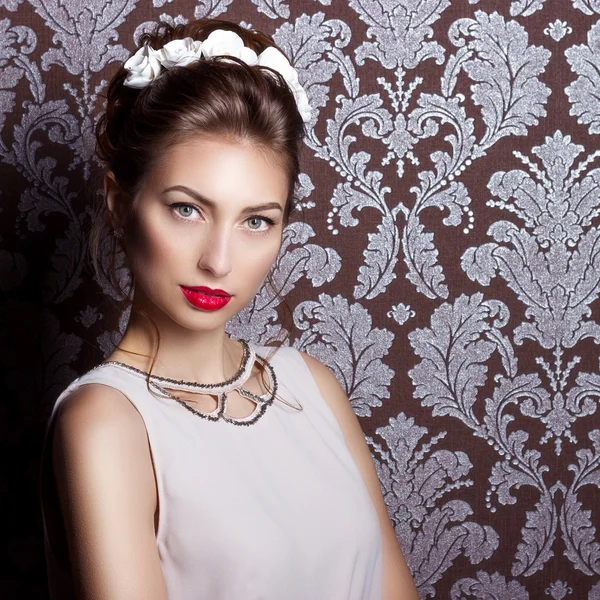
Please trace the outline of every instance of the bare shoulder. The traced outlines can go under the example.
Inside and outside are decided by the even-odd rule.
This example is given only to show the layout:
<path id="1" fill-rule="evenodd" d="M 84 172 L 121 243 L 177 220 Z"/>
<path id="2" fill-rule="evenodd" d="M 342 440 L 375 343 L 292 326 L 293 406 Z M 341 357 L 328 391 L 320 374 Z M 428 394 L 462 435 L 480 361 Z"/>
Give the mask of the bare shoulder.
<path id="1" fill-rule="evenodd" d="M 103 384 L 93 383 L 82 385 L 62 400 L 55 417 L 56 422 L 52 441 L 53 449 L 53 468 L 58 479 L 66 484 L 70 476 L 76 472 L 84 479 L 98 476 L 101 469 L 111 469 L 118 466 L 115 477 L 121 468 L 123 475 L 132 476 L 127 470 L 138 469 L 147 473 L 147 464 L 151 464 L 145 425 L 140 414 L 124 394 L 117 389 Z"/>
<path id="2" fill-rule="evenodd" d="M 69 452 L 81 453 L 85 448 L 92 454 L 95 449 L 106 451 L 116 443 L 118 448 L 125 450 L 124 445 L 128 446 L 127 451 L 146 443 L 146 429 L 141 415 L 124 394 L 117 389 L 103 384 L 93 383 L 83 385 L 63 399 L 57 410 L 53 443 L 55 467 L 60 468 L 64 466 L 64 453 Z"/>
<path id="3" fill-rule="evenodd" d="M 87 412 L 96 412 L 104 410 L 109 413 L 114 411 L 125 414 L 129 412 L 128 407 L 137 412 L 122 392 L 114 387 L 98 383 L 89 383 L 80 386 L 64 398 L 57 410 L 57 418 L 64 419 L 76 414 L 80 416 Z"/>
<path id="4" fill-rule="evenodd" d="M 156 485 L 148 438 L 143 419 L 129 399 L 117 389 L 101 384 L 84 384 L 62 400 L 57 410 L 52 447 L 52 464 L 77 587 L 85 591 L 84 598 L 140 597 L 165 600 L 166 595 L 155 538 Z"/>
<path id="5" fill-rule="evenodd" d="M 145 429 L 142 417 L 137 410 L 122 392 L 110 386 L 96 383 L 82 385 L 62 400 L 56 414 L 57 430 L 63 433 L 81 434 L 98 433 L 105 427 L 111 430 L 115 427 L 121 428 Z"/>

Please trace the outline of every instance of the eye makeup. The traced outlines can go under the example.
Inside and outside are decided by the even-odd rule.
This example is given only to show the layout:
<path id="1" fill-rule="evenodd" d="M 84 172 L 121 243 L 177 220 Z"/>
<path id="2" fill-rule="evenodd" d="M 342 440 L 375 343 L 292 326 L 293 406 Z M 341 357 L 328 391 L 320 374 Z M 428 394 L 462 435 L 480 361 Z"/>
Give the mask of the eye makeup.
<path id="1" fill-rule="evenodd" d="M 188 208 L 196 212 L 199 216 L 203 216 L 201 209 L 192 203 L 180 202 L 177 202 L 168 204 L 169 208 L 173 209 L 175 218 L 176 218 L 182 221 L 191 222 L 195 222 L 200 219 L 192 219 L 188 217 L 182 216 L 177 209 L 182 208 Z M 246 218 L 244 222 L 247 223 L 253 219 L 258 219 L 267 224 L 267 228 L 256 229 L 249 227 L 246 228 L 253 233 L 258 234 L 262 234 L 266 233 L 278 223 L 270 217 L 263 215 L 251 215 Z"/>

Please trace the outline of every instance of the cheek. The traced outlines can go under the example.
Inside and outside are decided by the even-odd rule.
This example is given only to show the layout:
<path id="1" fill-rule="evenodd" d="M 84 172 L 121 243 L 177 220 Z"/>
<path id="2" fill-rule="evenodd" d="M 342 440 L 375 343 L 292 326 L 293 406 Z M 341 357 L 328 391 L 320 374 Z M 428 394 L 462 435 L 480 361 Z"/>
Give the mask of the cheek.
<path id="1" fill-rule="evenodd" d="M 265 242 L 263 246 L 258 249 L 251 251 L 247 249 L 240 254 L 240 273 L 246 274 L 246 279 L 251 279 L 254 286 L 258 288 L 268 273 L 277 257 L 281 245 L 281 241 L 278 237 L 277 240 Z"/>
<path id="2" fill-rule="evenodd" d="M 147 219 L 136 222 L 131 234 L 130 252 L 132 264 L 140 271 L 148 270 L 149 265 L 153 267 L 150 271 L 159 272 L 161 265 L 171 266 L 174 261 L 183 259 L 182 254 L 188 245 L 182 243 L 181 235 L 177 235 L 169 229 L 168 224 L 158 219 Z M 146 272 L 143 276 L 147 278 L 153 272 Z"/>

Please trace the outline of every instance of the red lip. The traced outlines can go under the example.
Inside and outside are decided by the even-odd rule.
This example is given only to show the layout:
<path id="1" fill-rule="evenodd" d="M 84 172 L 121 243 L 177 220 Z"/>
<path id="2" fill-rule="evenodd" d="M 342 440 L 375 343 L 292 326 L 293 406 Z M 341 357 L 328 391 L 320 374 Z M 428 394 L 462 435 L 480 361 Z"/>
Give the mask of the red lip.
<path id="1" fill-rule="evenodd" d="M 181 286 L 182 288 L 201 293 L 206 295 L 231 297 L 231 295 L 225 291 L 220 289 L 212 289 L 206 286 Z"/>
<path id="2" fill-rule="evenodd" d="M 215 311 L 221 309 L 231 300 L 232 296 L 223 290 L 217 289 L 212 289 L 205 286 L 191 287 L 180 286 L 182 292 L 188 301 L 194 306 L 205 311 Z"/>

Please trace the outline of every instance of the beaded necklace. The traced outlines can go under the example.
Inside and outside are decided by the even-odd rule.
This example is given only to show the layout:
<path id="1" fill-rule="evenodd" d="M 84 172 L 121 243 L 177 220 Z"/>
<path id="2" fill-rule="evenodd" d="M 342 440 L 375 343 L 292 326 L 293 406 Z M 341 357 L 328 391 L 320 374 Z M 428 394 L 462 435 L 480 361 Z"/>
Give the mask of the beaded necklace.
<path id="1" fill-rule="evenodd" d="M 150 386 L 165 397 L 176 401 L 189 411 L 201 418 L 211 421 L 223 420 L 236 425 L 250 425 L 257 421 L 263 414 L 276 397 L 278 386 L 277 378 L 273 366 L 262 357 L 257 355 L 245 340 L 239 340 L 243 348 L 243 354 L 241 364 L 237 372 L 229 379 L 224 382 L 212 384 L 205 384 L 152 375 L 133 366 L 115 360 L 102 363 L 98 367 L 111 364 L 128 371 L 133 372 L 148 378 Z M 212 412 L 201 412 L 190 406 L 183 400 L 166 389 L 166 388 L 213 396 L 217 396 L 217 406 Z M 235 390 L 240 396 L 252 400 L 256 405 L 252 413 L 245 417 L 234 417 L 226 413 L 227 403 L 227 394 Z M 249 379 L 254 365 L 257 361 L 263 366 L 270 379 L 266 393 L 261 395 L 256 394 L 244 388 L 243 384 Z"/>

